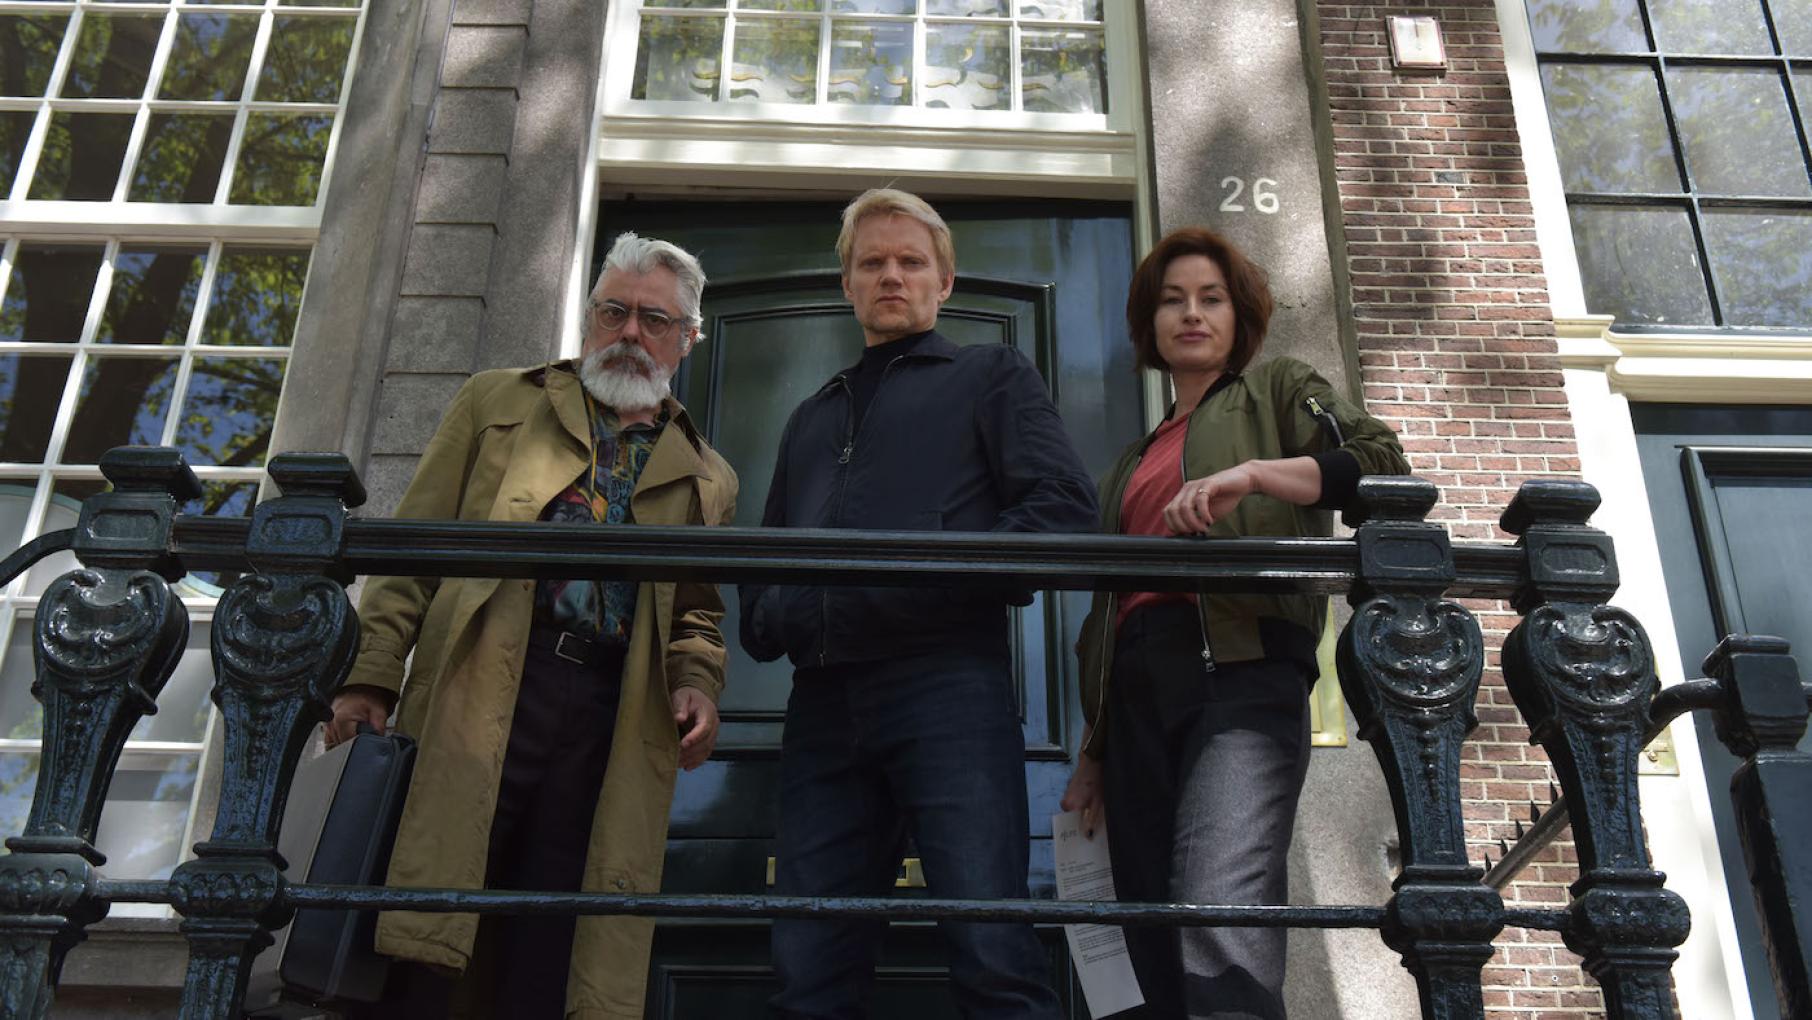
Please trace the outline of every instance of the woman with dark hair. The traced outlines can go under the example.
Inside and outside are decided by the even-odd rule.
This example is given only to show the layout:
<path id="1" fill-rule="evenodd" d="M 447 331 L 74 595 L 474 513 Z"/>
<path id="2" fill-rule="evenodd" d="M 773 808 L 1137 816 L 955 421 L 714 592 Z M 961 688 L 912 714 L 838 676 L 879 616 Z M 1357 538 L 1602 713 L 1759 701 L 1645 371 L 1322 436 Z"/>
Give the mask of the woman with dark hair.
<path id="1" fill-rule="evenodd" d="M 1241 904 L 1283 903 L 1287 895 L 1286 859 L 1308 756 L 1308 692 L 1318 674 L 1316 651 L 1325 621 L 1325 600 L 1297 595 L 1230 596 L 1140 592 L 1097 593 L 1078 645 L 1086 726 L 1083 749 L 1061 806 L 1081 812 L 1089 833 L 1105 818 L 1117 892 L 1123 901 Z M 1123 453 L 1101 487 L 1103 531 L 1132 535 L 1321 536 L 1331 534 L 1331 513 L 1352 501 L 1361 475 L 1408 472 L 1397 438 L 1304 363 L 1282 356 L 1254 366 L 1274 304 L 1263 272 L 1223 237 L 1193 227 L 1165 236 L 1137 268 L 1128 297 L 1127 323 L 1140 365 L 1169 372 L 1176 400 L 1162 425 Z M 1129 927 L 1125 933 L 1150 1016 L 1283 1018 L 1285 933 L 1282 929 Z"/>

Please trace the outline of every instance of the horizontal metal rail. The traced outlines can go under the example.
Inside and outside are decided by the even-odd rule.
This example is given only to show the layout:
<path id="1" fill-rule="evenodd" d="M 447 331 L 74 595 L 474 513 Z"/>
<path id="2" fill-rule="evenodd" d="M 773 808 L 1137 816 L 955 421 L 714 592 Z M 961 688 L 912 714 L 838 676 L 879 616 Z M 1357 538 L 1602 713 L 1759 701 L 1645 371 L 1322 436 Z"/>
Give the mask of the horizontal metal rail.
<path id="1" fill-rule="evenodd" d="M 560 579 L 582 578 L 706 582 L 970 587 L 982 582 L 1023 589 L 1188 591 L 1345 594 L 1359 577 L 1357 544 L 1345 538 L 1223 538 L 1186 540 L 1118 536 L 718 527 L 602 528 L 581 524 L 352 519 L 346 523 L 342 564 L 360 575 Z M 187 570 L 257 570 L 245 551 L 250 519 L 182 516 L 175 520 L 173 551 Z M 1454 543 L 1457 577 L 1448 593 L 1463 597 L 1505 598 L 1518 586 L 1526 557 L 1514 545 Z"/>
<path id="2" fill-rule="evenodd" d="M 1377 929 L 1386 922 L 1384 907 L 1348 906 L 1133 904 L 1112 901 L 974 900 L 922 898 L 572 893 L 404 888 L 310 884 L 286 885 L 282 901 L 298 909 L 408 910 L 413 912 L 531 915 L 622 915 L 656 917 L 787 918 L 823 919 L 837 917 L 922 921 L 1018 922 L 1136 926 Z M 98 896 L 107 902 L 140 902 L 176 905 L 172 887 L 164 881 L 99 881 Z M 1566 912 L 1554 910 L 1507 910 L 1507 925 L 1560 932 L 1567 922 Z"/>

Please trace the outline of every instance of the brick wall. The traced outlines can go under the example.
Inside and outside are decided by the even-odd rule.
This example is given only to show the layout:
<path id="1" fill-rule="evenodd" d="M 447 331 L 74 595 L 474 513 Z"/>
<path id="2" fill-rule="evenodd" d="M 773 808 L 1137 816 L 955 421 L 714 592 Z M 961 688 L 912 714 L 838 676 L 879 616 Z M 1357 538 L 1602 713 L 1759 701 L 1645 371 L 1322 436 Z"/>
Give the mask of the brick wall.
<path id="1" fill-rule="evenodd" d="M 1578 474 L 1579 467 L 1494 9 L 1489 0 L 1428 6 L 1317 4 L 1332 124 L 1333 144 L 1363 387 L 1370 410 L 1397 428 L 1416 473 L 1440 485 L 1444 499 L 1435 512 L 1457 539 L 1504 539 L 1495 522 L 1520 483 L 1531 478 Z M 1515 841 L 1517 821 L 1528 822 L 1532 803 L 1546 809 L 1552 773 L 1540 749 L 1532 747 L 1497 669 L 1495 650 L 1518 618 L 1500 603 L 1473 603 L 1493 654 L 1478 700 L 1479 729 L 1466 748 L 1461 777 L 1474 860 L 1501 856 L 1497 840 Z M 1602 996 L 1555 934 L 1509 928 L 1484 976 L 1489 1017 L 1521 1020 L 1603 1015 Z M 1436 16 L 1445 36 L 1449 67 L 1443 74 L 1397 73 L 1391 69 L 1385 14 Z M 1565 841 L 1552 845 L 1505 895 L 1510 904 L 1560 906 L 1577 874 L 1573 845 Z"/>

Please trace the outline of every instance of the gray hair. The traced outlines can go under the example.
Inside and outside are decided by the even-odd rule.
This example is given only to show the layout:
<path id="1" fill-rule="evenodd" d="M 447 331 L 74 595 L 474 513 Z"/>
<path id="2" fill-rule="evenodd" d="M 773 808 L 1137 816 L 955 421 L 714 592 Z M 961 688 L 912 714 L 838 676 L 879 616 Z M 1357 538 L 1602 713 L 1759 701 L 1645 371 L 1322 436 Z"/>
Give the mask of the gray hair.
<path id="1" fill-rule="evenodd" d="M 594 295 L 605 274 L 613 269 L 643 275 L 651 272 L 658 267 L 666 268 L 676 274 L 681 315 L 694 329 L 702 326 L 701 307 L 702 292 L 707 280 L 697 258 L 685 250 L 667 241 L 641 237 L 633 232 L 625 232 L 615 237 L 592 291 Z"/>

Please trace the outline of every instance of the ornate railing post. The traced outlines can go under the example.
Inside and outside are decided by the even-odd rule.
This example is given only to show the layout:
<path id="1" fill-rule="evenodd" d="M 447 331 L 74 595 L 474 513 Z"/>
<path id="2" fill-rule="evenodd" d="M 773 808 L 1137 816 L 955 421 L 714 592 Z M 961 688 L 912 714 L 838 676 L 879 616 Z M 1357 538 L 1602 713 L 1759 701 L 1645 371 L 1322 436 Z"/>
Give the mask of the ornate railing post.
<path id="1" fill-rule="evenodd" d="M 1782 1017 L 1812 1017 L 1812 757 L 1797 747 L 1807 727 L 1807 694 L 1787 641 L 1773 636 L 1731 635 L 1704 660 L 1703 671 L 1719 681 L 1723 693 L 1714 718 L 1718 737 L 1732 753 L 1745 760 L 1732 777 L 1731 793 L 1748 872 L 1761 923 Z"/>
<path id="2" fill-rule="evenodd" d="M 1519 537 L 1527 571 L 1513 603 L 1524 618 L 1505 640 L 1503 662 L 1507 686 L 1531 730 L 1531 740 L 1547 750 L 1567 798 L 1582 875 L 1574 884 L 1566 942 L 1603 989 L 1610 1018 L 1673 1018 L 1670 968 L 1690 927 L 1685 901 L 1663 887 L 1664 875 L 1652 869 L 1643 836 L 1637 789 L 1637 764 L 1652 701 L 1659 688 L 1648 638 L 1637 620 L 1621 609 L 1603 604 L 1617 589 L 1619 580 L 1610 537 L 1586 524 L 1599 502 L 1597 491 L 1585 483 L 1557 480 L 1526 482 L 1502 517 L 1502 529 Z"/>
<path id="3" fill-rule="evenodd" d="M 32 690 L 43 706 L 42 742 L 36 791 L 23 835 L 5 840 L 10 853 L 0 863 L 0 1018 L 38 1017 L 47 1013 L 64 954 L 84 937 L 84 927 L 105 915 L 107 906 L 95 897 L 95 868 L 106 860 L 95 846 L 96 831 L 114 769 L 131 730 L 142 716 L 156 712 L 156 698 L 187 645 L 188 613 L 166 583 L 183 573 L 169 553 L 171 525 L 180 502 L 200 495 L 200 485 L 175 450 L 125 447 L 108 453 L 100 464 L 114 490 L 88 499 L 81 510 L 73 548 L 86 566 L 55 580 L 41 597 L 34 624 L 36 677 Z"/>
<path id="4" fill-rule="evenodd" d="M 1435 486 L 1418 478 L 1364 478 L 1359 489 L 1361 512 L 1346 517 L 1357 529 L 1361 575 L 1348 599 L 1356 609 L 1338 644 L 1338 669 L 1343 692 L 1359 723 L 1359 736 L 1371 743 L 1388 782 L 1405 860 L 1388 907 L 1384 936 L 1417 980 L 1424 1017 L 1444 1020 L 1484 1017 L 1480 975 L 1504 923 L 1501 896 L 1480 883 L 1481 871 L 1469 863 L 1460 797 L 1459 766 L 1463 738 L 1478 724 L 1473 709 L 1485 657 L 1478 621 L 1460 605 L 1441 597 L 1456 575 L 1448 532 L 1423 520 L 1439 497 Z"/>
<path id="5" fill-rule="evenodd" d="M 328 695 L 346 676 L 357 642 L 357 621 L 343 588 L 349 577 L 340 563 L 347 509 L 362 504 L 365 494 L 349 462 L 342 455 L 288 454 L 272 458 L 268 472 L 284 495 L 256 507 L 247 543 L 247 557 L 256 569 L 232 585 L 219 603 L 211 638 L 217 680 L 212 695 L 224 716 L 225 750 L 218 813 L 211 839 L 196 846 L 196 859 L 179 866 L 171 882 L 190 950 L 181 1017 L 229 1020 L 240 1015 L 252 960 L 291 913 L 282 898 L 284 864 L 274 845 L 297 759 L 315 724 L 328 718 Z"/>

